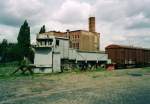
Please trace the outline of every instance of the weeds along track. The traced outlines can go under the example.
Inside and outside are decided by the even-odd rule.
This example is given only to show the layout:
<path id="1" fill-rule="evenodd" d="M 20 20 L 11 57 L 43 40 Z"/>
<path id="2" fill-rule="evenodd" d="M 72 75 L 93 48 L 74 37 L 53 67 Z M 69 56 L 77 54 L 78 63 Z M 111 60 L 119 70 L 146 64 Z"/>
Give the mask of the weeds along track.
<path id="1" fill-rule="evenodd" d="M 126 70 L 110 72 L 95 72 L 77 73 L 73 73 L 63 74 L 48 76 L 39 76 L 32 79 L 33 78 L 25 77 L 19 77 L 15 79 L 6 79 L 0 80 L 0 104 L 54 104 L 65 104 L 63 103 L 70 104 L 121 104 L 119 103 L 126 104 L 148 104 L 150 101 L 150 78 L 149 71 L 143 74 L 141 70 L 142 69 L 139 69 L 134 71 L 134 70 L 130 71 Z M 132 73 L 141 73 L 141 75 L 139 76 L 133 76 Z"/>

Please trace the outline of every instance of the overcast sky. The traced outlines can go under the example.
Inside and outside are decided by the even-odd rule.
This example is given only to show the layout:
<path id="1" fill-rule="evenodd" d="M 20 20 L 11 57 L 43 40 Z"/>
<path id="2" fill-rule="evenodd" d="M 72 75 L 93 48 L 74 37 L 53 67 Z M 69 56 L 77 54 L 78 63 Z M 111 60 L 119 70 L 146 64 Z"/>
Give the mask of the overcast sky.
<path id="1" fill-rule="evenodd" d="M 12 42 L 16 42 L 20 26 L 21 26 L 26 18 L 30 26 L 31 30 L 31 35 L 32 43 L 35 42 L 36 33 L 38 33 L 42 25 L 46 25 L 46 31 L 54 30 L 61 31 L 66 31 L 66 29 L 74 30 L 78 29 L 82 29 L 88 30 L 88 16 L 96 16 L 96 31 L 101 33 L 101 49 L 104 49 L 105 46 L 115 43 L 115 44 L 132 45 L 142 47 L 146 47 L 150 48 L 150 0 L 0 0 L 0 41 L 5 38 Z"/>

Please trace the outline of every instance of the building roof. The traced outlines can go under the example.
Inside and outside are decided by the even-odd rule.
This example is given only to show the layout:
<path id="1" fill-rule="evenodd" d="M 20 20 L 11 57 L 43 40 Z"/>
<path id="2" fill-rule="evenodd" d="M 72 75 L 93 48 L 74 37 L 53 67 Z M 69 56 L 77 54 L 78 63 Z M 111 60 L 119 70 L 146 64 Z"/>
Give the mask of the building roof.
<path id="1" fill-rule="evenodd" d="M 42 34 L 49 33 L 57 33 L 64 34 L 66 32 L 56 31 L 49 31 Z"/>
<path id="2" fill-rule="evenodd" d="M 67 32 L 55 31 L 49 31 L 41 34 L 45 34 L 48 33 L 61 34 L 66 34 Z M 68 32 L 90 32 L 91 31 L 83 30 L 71 30 L 73 31 L 68 30 Z M 96 33 L 98 32 L 93 32 Z M 91 33 L 93 33 L 92 31 Z"/>
<path id="3" fill-rule="evenodd" d="M 91 32 L 87 30 L 74 30 L 72 31 L 68 31 L 71 32 L 84 32 L 95 33 L 99 33 L 97 32 Z"/>
<path id="4" fill-rule="evenodd" d="M 77 52 L 84 53 L 98 53 L 105 54 L 105 51 L 83 51 L 77 50 Z"/>
<path id="5" fill-rule="evenodd" d="M 56 37 L 54 38 L 65 40 L 69 40 L 69 38 L 65 37 L 54 36 Z"/>

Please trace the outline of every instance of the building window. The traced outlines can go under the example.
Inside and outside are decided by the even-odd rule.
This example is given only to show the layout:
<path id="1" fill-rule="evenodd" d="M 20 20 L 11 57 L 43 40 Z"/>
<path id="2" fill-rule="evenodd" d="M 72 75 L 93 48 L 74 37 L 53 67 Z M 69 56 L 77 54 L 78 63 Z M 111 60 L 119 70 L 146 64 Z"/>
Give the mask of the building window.
<path id="1" fill-rule="evenodd" d="M 70 46 L 70 48 L 72 48 L 72 44 L 73 43 L 69 42 Z"/>
<path id="2" fill-rule="evenodd" d="M 46 71 L 45 70 L 45 68 L 44 69 L 43 67 L 38 69 L 42 72 Z"/>
<path id="3" fill-rule="evenodd" d="M 41 41 L 41 42 L 42 47 L 45 43 L 44 41 Z"/>
<path id="4" fill-rule="evenodd" d="M 47 41 L 45 41 L 45 47 L 47 45 Z"/>
<path id="5" fill-rule="evenodd" d="M 59 40 L 56 40 L 56 46 L 59 46 Z"/>
<path id="6" fill-rule="evenodd" d="M 73 43 L 73 48 L 75 48 L 75 43 Z"/>
<path id="7" fill-rule="evenodd" d="M 42 41 L 39 41 L 39 45 L 42 45 Z"/>
<path id="8" fill-rule="evenodd" d="M 79 43 L 77 43 L 77 47 L 79 50 Z"/>
<path id="9" fill-rule="evenodd" d="M 51 43 L 52 42 L 48 41 L 48 45 L 51 45 Z"/>
<path id="10" fill-rule="evenodd" d="M 48 41 L 48 45 L 52 45 L 53 39 L 51 39 Z"/>

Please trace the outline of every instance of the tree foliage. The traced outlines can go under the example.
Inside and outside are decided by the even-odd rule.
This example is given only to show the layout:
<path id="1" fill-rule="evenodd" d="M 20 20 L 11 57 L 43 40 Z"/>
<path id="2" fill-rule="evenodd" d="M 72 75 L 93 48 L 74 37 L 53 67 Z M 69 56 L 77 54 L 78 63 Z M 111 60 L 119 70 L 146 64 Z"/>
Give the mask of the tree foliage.
<path id="1" fill-rule="evenodd" d="M 30 27 L 29 27 L 27 22 L 26 19 L 24 23 L 21 27 L 18 35 L 17 41 L 18 39 L 18 45 L 22 47 L 29 48 L 30 46 Z"/>
<path id="2" fill-rule="evenodd" d="M 30 48 L 30 27 L 29 27 L 27 22 L 26 19 L 24 23 L 21 27 L 17 38 L 18 42 L 18 46 L 19 50 L 18 51 L 21 55 L 21 60 L 24 56 L 28 57 L 29 56 Z"/>
<path id="3" fill-rule="evenodd" d="M 18 53 L 18 48 L 15 46 L 18 46 L 14 43 L 7 43 L 9 42 L 5 39 L 4 38 L 1 44 L 0 42 L 0 55 L 1 59 L 0 57 L 0 62 L 4 62 L 2 63 L 12 61 L 17 61 L 20 57 Z"/>
<path id="4" fill-rule="evenodd" d="M 25 55 L 32 63 L 34 58 L 34 53 L 32 47 L 30 43 L 30 27 L 29 27 L 27 22 L 26 19 L 24 23 L 21 27 L 19 31 L 18 38 L 17 36 L 18 43 L 7 43 L 9 42 L 5 39 L 4 38 L 1 44 L 0 42 L 0 62 L 4 63 L 6 62 L 17 61 L 21 61 Z"/>
<path id="5" fill-rule="evenodd" d="M 6 61 L 7 49 L 8 43 L 6 39 L 3 39 L 2 43 L 0 45 L 0 52 L 1 60 Z"/>
<path id="6" fill-rule="evenodd" d="M 45 26 L 44 24 L 41 28 L 39 33 L 42 34 L 40 33 L 45 33 L 46 31 Z"/>

